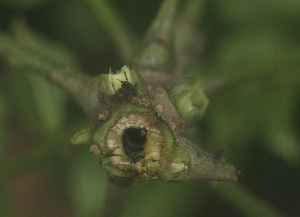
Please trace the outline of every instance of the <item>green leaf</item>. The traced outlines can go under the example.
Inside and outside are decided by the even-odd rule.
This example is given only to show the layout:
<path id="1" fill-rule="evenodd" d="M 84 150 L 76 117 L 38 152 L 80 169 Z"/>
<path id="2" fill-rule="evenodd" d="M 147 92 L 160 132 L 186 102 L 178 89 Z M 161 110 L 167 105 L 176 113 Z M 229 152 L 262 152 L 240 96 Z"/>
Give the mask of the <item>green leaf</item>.
<path id="1" fill-rule="evenodd" d="M 23 118 L 28 123 L 30 123 L 30 127 L 49 133 L 53 133 L 57 132 L 62 129 L 65 122 L 65 114 L 66 95 L 60 90 L 47 81 L 42 78 L 38 77 L 37 75 L 33 75 L 24 70 L 19 71 L 11 70 L 9 75 L 11 79 L 11 84 L 14 90 L 12 93 L 14 97 L 16 105 L 19 108 L 18 111 Z"/>
<path id="2" fill-rule="evenodd" d="M 32 97 L 35 99 L 35 103 L 38 113 L 40 121 L 41 119 L 41 124 L 46 132 L 50 133 L 51 132 L 56 132 L 60 131 L 63 127 L 65 123 L 66 119 L 66 94 L 48 81 L 43 78 L 33 75 L 28 74 L 33 93 Z"/>

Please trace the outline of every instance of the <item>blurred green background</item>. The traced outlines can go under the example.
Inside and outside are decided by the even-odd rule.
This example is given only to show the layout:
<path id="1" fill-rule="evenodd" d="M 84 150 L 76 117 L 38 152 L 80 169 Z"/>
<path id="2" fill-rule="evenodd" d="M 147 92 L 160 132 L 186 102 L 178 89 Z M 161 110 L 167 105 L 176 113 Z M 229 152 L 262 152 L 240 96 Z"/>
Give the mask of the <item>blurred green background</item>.
<path id="1" fill-rule="evenodd" d="M 231 81 L 225 88 L 210 96 L 210 105 L 204 119 L 194 131 L 199 136 L 191 139 L 201 146 L 203 150 L 213 153 L 223 149 L 225 158 L 241 170 L 240 180 L 236 183 L 199 182 L 177 183 L 150 182 L 139 185 L 133 192 L 124 211 L 124 217 L 224 216 L 300 216 L 300 39 L 300 0 L 267 0 L 239 1 L 235 0 L 221 1 L 203 1 L 202 13 L 199 20 L 199 29 L 205 36 L 204 56 L 201 61 L 205 63 L 203 67 L 191 66 L 186 70 L 204 75 L 209 73 Z M 19 67 L 10 67 L 7 62 L 15 61 L 0 57 L 0 164 L 6 165 L 0 169 L 0 216 L 18 216 L 22 217 L 43 216 L 99 216 L 103 207 L 105 187 L 105 180 L 98 167 L 97 159 L 89 154 L 89 147 L 73 147 L 69 141 L 72 133 L 91 123 L 82 110 L 62 91 L 47 81 L 30 73 L 31 69 Z M 48 47 L 35 48 L 41 52 L 51 53 L 51 47 L 59 46 L 61 56 L 56 58 L 77 67 L 92 75 L 108 72 L 109 68 L 118 69 L 126 63 L 122 62 L 118 49 L 107 32 L 98 21 L 85 0 L 0 0 L 0 24 L 1 34 L 19 30 L 21 36 L 18 40 L 25 46 L 30 42 L 26 36 L 26 28 L 51 42 Z M 156 0 L 148 1 L 111 1 L 110 2 L 128 28 L 140 39 L 158 11 L 161 1 Z"/>

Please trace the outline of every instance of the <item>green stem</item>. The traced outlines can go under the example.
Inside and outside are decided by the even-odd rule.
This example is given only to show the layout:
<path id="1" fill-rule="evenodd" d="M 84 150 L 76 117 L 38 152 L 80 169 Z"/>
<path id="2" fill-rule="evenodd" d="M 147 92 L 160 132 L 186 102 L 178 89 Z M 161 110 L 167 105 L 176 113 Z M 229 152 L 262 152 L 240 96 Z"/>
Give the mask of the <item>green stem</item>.
<path id="1" fill-rule="evenodd" d="M 104 217 L 117 217 L 121 216 L 122 213 L 127 201 L 131 191 L 132 190 L 134 185 L 132 185 L 129 187 L 124 187 L 113 184 L 111 181 L 107 181 L 106 192 L 106 198 L 103 212 L 101 216 Z"/>
<path id="2" fill-rule="evenodd" d="M 238 183 L 232 183 L 212 183 L 212 189 L 227 201 L 233 206 L 240 210 L 243 215 L 251 217 L 264 216 L 281 217 L 286 216 L 281 213 L 273 207 L 269 203 L 258 197 L 253 193 L 244 188 L 243 186 Z"/>
<path id="3" fill-rule="evenodd" d="M 136 44 L 137 40 L 134 35 L 129 29 L 122 21 L 122 19 L 119 15 L 107 0 L 88 0 L 87 2 L 90 6 L 96 17 L 97 17 L 98 21 L 107 32 L 119 48 L 122 56 L 126 62 L 132 55 L 134 50 L 137 46 Z"/>
<path id="4" fill-rule="evenodd" d="M 88 76 L 76 70 L 70 68 L 61 64 L 57 64 L 49 58 L 42 56 L 36 51 L 26 48 L 25 48 L 16 41 L 12 39 L 4 33 L 0 33 L 0 55 L 4 57 L 11 66 L 18 68 L 30 68 L 34 72 L 41 76 L 42 76 L 51 80 L 59 86 L 66 90 L 75 100 L 83 109 L 89 115 L 94 118 L 97 116 L 98 110 L 99 105 L 98 104 L 97 94 L 98 78 Z"/>
<path id="5" fill-rule="evenodd" d="M 184 150 L 188 152 L 190 156 L 191 160 L 191 169 L 190 174 L 183 181 L 196 180 L 210 180 L 231 181 L 235 181 L 238 179 L 239 171 L 228 163 L 224 162 L 220 159 L 216 158 L 214 155 L 207 153 L 203 151 L 197 146 L 188 140 L 184 138 L 177 138 L 179 146 L 184 148 Z"/>
<path id="6" fill-rule="evenodd" d="M 146 41 L 148 41 L 161 40 L 170 45 L 172 40 L 173 34 L 173 29 L 175 21 L 176 15 L 175 17 L 180 1 L 181 0 L 164 0 L 160 8 L 158 13 L 150 27 L 145 37 Z"/>
<path id="7" fill-rule="evenodd" d="M 204 46 L 204 38 L 202 33 L 198 26 L 200 18 L 203 14 L 204 1 L 200 0 L 189 0 L 184 6 L 183 11 L 180 15 L 175 27 L 175 49 L 176 53 L 177 65 L 176 70 L 178 74 L 182 74 L 182 69 L 183 67 L 192 63 L 200 66 L 201 56 Z"/>
<path id="8" fill-rule="evenodd" d="M 173 33 L 177 10 L 180 2 L 180 0 L 164 0 L 161 6 L 157 15 L 146 34 L 144 41 L 146 45 L 141 49 L 138 55 L 135 59 L 135 62 L 140 71 L 143 70 L 151 70 L 156 71 L 160 70 L 165 71 L 171 71 L 175 64 L 173 46 Z"/>
<path id="9" fill-rule="evenodd" d="M 182 22 L 191 27 L 196 28 L 197 22 L 199 18 L 202 14 L 203 7 L 205 2 L 202 0 L 189 0 L 186 4 L 183 11 L 180 16 L 180 22 Z"/>

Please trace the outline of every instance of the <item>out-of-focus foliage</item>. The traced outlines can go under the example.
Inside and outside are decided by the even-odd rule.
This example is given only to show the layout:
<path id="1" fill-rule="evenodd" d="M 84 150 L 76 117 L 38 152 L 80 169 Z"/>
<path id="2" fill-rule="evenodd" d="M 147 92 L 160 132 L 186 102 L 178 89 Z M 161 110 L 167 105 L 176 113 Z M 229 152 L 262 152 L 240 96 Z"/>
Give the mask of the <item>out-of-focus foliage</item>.
<path id="1" fill-rule="evenodd" d="M 206 36 L 205 57 L 205 67 L 194 66 L 186 69 L 201 76 L 214 75 L 229 81 L 224 88 L 210 96 L 210 104 L 203 120 L 195 130 L 199 133 L 199 138 L 192 138 L 206 150 L 211 152 L 223 150 L 226 158 L 242 171 L 241 176 L 236 189 L 231 184 L 225 187 L 211 185 L 205 182 L 191 183 L 144 183 L 134 190 L 126 207 L 124 216 L 251 216 L 255 213 L 267 213 L 268 209 L 263 206 L 277 207 L 271 212 L 281 211 L 286 216 L 300 216 L 299 202 L 300 116 L 300 2 L 296 0 L 288 1 L 278 0 L 244 1 L 230 0 L 228 1 L 204 1 L 202 20 L 199 20 L 199 29 Z M 49 157 L 47 164 L 24 174 L 16 175 L 4 183 L 0 195 L 0 216 L 99 216 L 104 201 L 105 181 L 94 158 L 89 156 L 88 147 L 77 148 L 69 146 L 70 129 L 80 128 L 82 121 L 87 122 L 83 113 L 62 91 L 48 82 L 28 73 L 31 68 L 9 67 L 6 63 L 15 61 L 0 58 L 0 119 L 0 154 L 4 151 L 4 160 L 10 160 L 39 146 L 48 145 L 49 138 L 57 138 L 60 147 L 58 157 Z M 44 0 L 36 1 L 0 1 L 0 21 L 1 35 L 13 29 L 15 39 L 24 46 L 46 37 L 43 47 L 36 46 L 34 51 L 59 63 L 67 63 L 91 74 L 106 73 L 111 66 L 114 71 L 122 65 L 117 46 L 113 44 L 108 34 L 97 22 L 85 1 L 75 0 L 48 1 Z M 155 15 L 161 1 L 136 1 L 110 1 L 128 26 L 139 36 L 143 35 L 145 30 Z M 24 22 L 15 22 L 20 14 Z M 249 201 L 244 197 L 250 192 Z M 42 178 L 35 178 L 42 172 Z M 43 184 L 38 180 L 46 180 Z M 24 183 L 21 187 L 18 181 Z"/>
<path id="2" fill-rule="evenodd" d="M 53 133 L 59 131 L 63 127 L 65 120 L 65 108 L 66 100 L 65 95 L 58 89 L 52 85 L 44 79 L 31 74 L 25 71 L 21 71 L 11 70 L 10 74 L 12 83 L 11 86 L 15 91 L 11 94 L 16 100 L 15 106 L 18 108 L 25 108 L 20 110 L 21 115 L 23 120 L 30 123 L 30 127 L 33 127 L 46 133 Z"/>
<path id="3" fill-rule="evenodd" d="M 28 10 L 37 8 L 43 5 L 50 0 L 2 0 L 1 3 L 1 5 L 3 5 L 10 9 L 11 8 L 15 9 L 19 9 Z"/>
<path id="4" fill-rule="evenodd" d="M 0 145 L 0 161 L 2 160 L 4 148 L 7 143 L 6 141 L 5 128 L 5 123 L 6 111 L 6 107 L 4 99 L 0 94 L 0 100 L 1 98 L 0 105 Z"/>
<path id="5" fill-rule="evenodd" d="M 78 155 L 73 161 L 70 167 L 70 173 L 67 177 L 71 187 L 71 200 L 73 204 L 74 216 L 95 216 L 96 213 L 101 213 L 102 209 L 103 209 L 105 188 L 105 179 L 103 175 L 99 171 L 99 167 L 96 159 L 91 160 L 89 152 L 83 152 L 87 149 L 81 149 L 82 153 L 78 153 Z"/>

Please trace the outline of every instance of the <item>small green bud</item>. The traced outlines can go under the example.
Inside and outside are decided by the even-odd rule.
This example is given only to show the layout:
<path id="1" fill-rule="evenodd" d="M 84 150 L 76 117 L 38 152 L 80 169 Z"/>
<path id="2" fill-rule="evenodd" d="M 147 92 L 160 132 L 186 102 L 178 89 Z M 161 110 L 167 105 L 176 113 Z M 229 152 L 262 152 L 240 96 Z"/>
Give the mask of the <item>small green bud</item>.
<path id="1" fill-rule="evenodd" d="M 76 145 L 82 145 L 91 144 L 93 135 L 94 135 L 95 127 L 96 126 L 88 126 L 79 132 L 75 133 L 71 139 L 71 142 Z"/>
<path id="2" fill-rule="evenodd" d="M 108 110 L 111 108 L 114 108 L 121 104 L 125 102 L 130 102 L 136 98 L 141 96 L 148 92 L 147 86 L 146 86 L 144 81 L 138 72 L 124 65 L 121 70 L 114 74 L 110 70 L 109 74 L 101 74 L 98 86 L 98 96 L 101 112 L 100 110 L 100 114 L 104 114 Z"/>
<path id="3" fill-rule="evenodd" d="M 205 94 L 201 88 L 199 81 L 193 81 L 186 79 L 175 82 L 169 86 L 168 91 L 170 98 L 182 119 L 190 124 L 194 123 L 200 120 L 204 115 L 209 103 L 209 101 Z"/>

